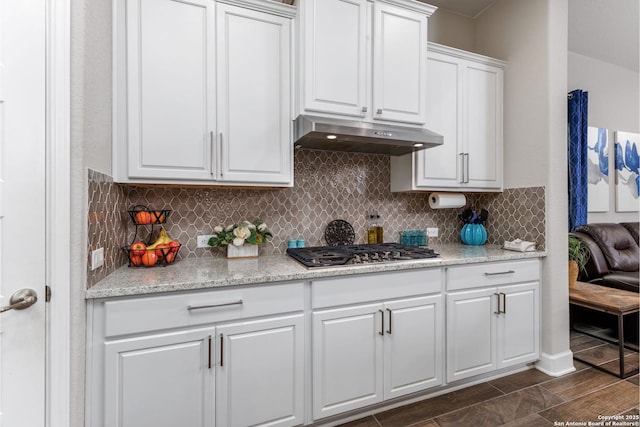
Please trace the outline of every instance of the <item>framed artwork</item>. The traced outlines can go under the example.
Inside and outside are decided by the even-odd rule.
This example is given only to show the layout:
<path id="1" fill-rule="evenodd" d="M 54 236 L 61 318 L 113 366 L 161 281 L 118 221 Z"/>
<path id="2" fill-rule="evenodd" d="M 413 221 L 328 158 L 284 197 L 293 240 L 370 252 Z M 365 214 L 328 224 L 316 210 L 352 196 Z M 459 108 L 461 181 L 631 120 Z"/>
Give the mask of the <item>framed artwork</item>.
<path id="1" fill-rule="evenodd" d="M 638 150 L 640 143 L 640 134 L 628 133 L 630 132 L 615 131 L 615 158 L 616 180 L 616 212 L 635 212 L 639 211 L 640 182 L 639 168 L 640 164 Z"/>
<path id="2" fill-rule="evenodd" d="M 608 130 L 604 128 L 588 127 L 588 153 L 587 157 L 588 165 L 588 212 L 605 212 L 609 211 L 609 196 L 610 192 L 609 177 L 609 159 Z"/>

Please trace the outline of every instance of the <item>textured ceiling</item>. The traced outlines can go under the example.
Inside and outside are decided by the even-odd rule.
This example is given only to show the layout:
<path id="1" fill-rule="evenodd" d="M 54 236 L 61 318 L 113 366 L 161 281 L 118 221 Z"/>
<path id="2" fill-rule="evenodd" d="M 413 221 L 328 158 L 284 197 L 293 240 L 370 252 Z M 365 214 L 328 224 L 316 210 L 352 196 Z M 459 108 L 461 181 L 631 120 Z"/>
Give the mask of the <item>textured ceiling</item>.
<path id="1" fill-rule="evenodd" d="M 639 72 L 640 42 L 640 1 L 636 0 L 569 0 L 569 50 L 576 53 L 594 58 Z"/>

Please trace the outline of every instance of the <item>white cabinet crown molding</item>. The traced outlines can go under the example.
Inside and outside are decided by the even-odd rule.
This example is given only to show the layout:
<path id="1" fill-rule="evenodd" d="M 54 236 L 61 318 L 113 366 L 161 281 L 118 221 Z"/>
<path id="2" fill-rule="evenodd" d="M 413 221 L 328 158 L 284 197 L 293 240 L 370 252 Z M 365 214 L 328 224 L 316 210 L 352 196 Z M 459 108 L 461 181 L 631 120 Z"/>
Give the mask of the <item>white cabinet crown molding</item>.
<path id="1" fill-rule="evenodd" d="M 431 16 L 438 8 L 429 4 L 415 1 L 416 0 L 375 0 L 375 2 L 380 3 L 386 3 L 397 6 L 401 7 L 405 9 L 424 14 L 427 18 Z"/>
<path id="2" fill-rule="evenodd" d="M 428 52 L 434 52 L 443 54 L 462 59 L 469 60 L 479 63 L 500 68 L 505 68 L 509 62 L 506 61 L 476 53 L 455 48 L 428 41 Z"/>
<path id="3" fill-rule="evenodd" d="M 295 18 L 297 9 L 295 6 L 268 0 L 217 0 L 217 3 L 224 3 L 241 7 L 246 9 L 250 9 L 263 12 L 276 14 L 284 17 Z"/>

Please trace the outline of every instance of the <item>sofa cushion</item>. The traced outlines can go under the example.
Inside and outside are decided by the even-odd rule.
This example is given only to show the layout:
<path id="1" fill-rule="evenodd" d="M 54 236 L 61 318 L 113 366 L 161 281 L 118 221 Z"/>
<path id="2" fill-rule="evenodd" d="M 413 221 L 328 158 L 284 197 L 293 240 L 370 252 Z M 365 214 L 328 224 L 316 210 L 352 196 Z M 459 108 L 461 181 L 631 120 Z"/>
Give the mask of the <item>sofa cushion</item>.
<path id="1" fill-rule="evenodd" d="M 590 283 L 633 292 L 639 292 L 640 276 L 639 278 L 638 272 L 614 272 L 593 280 Z"/>
<path id="2" fill-rule="evenodd" d="M 627 229 L 630 233 L 636 242 L 636 244 L 640 244 L 639 240 L 640 226 L 640 222 L 627 222 L 625 223 L 621 223 L 621 225 Z"/>
<path id="3" fill-rule="evenodd" d="M 640 258 L 640 248 L 626 228 L 619 224 L 609 223 L 602 223 L 600 224 L 588 224 L 576 228 L 575 231 L 582 232 L 590 235 L 599 246 L 606 259 L 611 271 L 623 271 L 636 272 L 639 270 Z"/>

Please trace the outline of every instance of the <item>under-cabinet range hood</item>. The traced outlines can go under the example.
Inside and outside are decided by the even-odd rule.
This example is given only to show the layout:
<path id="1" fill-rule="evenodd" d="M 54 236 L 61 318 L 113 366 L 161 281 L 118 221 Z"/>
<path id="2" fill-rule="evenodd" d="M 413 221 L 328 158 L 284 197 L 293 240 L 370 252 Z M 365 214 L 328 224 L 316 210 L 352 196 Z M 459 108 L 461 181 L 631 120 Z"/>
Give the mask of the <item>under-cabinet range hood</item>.
<path id="1" fill-rule="evenodd" d="M 294 147 L 300 148 L 320 150 L 367 153 L 374 154 L 384 154 L 398 156 L 443 144 L 443 136 L 422 128 L 414 128 L 356 121 L 351 121 L 313 116 L 305 115 L 299 115 L 294 122 Z"/>

